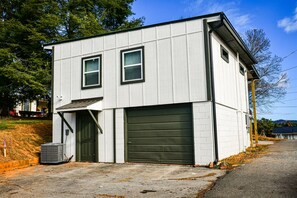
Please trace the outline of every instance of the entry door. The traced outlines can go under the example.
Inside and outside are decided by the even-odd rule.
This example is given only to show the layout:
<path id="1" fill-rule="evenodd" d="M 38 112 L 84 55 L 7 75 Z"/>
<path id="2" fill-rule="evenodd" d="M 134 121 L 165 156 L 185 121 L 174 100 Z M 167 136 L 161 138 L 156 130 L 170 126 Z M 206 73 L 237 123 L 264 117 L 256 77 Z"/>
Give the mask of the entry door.
<path id="1" fill-rule="evenodd" d="M 98 161 L 97 160 L 97 134 L 98 132 L 94 121 L 88 111 L 80 111 L 76 113 L 77 126 L 76 145 L 76 157 L 77 161 L 92 162 Z"/>

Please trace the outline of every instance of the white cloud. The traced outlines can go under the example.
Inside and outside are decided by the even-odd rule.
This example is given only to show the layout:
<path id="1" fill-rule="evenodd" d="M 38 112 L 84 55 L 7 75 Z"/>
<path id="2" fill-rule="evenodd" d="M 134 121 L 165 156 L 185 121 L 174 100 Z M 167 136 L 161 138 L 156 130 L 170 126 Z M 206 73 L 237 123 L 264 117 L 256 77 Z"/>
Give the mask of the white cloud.
<path id="1" fill-rule="evenodd" d="M 284 28 L 284 31 L 288 33 L 291 32 L 297 31 L 297 8 L 296 6 L 294 16 L 290 17 L 282 18 L 284 19 L 279 20 L 277 24 L 279 28 Z"/>
<path id="2" fill-rule="evenodd" d="M 239 0 L 235 0 L 227 2 L 222 0 L 185 0 L 184 3 L 188 5 L 187 6 L 185 10 L 186 13 L 192 15 L 197 15 L 214 13 L 219 12 L 224 12 L 235 27 L 240 31 L 244 31 L 250 28 L 251 16 L 251 15 L 245 13 L 241 13 L 240 9 L 239 8 L 240 2 Z"/>

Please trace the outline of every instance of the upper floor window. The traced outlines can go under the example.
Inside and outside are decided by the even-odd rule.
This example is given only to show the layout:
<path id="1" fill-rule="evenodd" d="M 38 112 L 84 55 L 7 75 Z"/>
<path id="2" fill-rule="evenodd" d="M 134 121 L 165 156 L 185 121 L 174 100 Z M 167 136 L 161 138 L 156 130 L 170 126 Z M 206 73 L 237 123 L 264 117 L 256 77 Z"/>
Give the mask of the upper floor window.
<path id="1" fill-rule="evenodd" d="M 121 84 L 133 83 L 138 82 L 143 82 L 144 80 L 144 47 L 139 47 L 137 48 L 129 49 L 121 51 Z"/>
<path id="2" fill-rule="evenodd" d="M 227 50 L 221 45 L 221 55 L 222 59 L 224 59 L 228 64 L 229 62 L 229 54 Z"/>
<path id="3" fill-rule="evenodd" d="M 239 70 L 242 75 L 245 75 L 245 71 L 244 67 L 240 64 L 239 65 Z"/>
<path id="4" fill-rule="evenodd" d="M 101 87 L 101 75 L 102 71 L 101 60 L 101 55 L 96 55 L 98 56 L 87 57 L 82 59 L 82 89 L 88 88 Z"/>

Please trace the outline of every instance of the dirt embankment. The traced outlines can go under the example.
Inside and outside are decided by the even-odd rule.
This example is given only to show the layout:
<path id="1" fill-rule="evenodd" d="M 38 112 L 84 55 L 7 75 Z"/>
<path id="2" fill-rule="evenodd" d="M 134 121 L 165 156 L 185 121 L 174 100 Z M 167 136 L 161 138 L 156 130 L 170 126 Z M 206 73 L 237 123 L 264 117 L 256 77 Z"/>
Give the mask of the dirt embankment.
<path id="1" fill-rule="evenodd" d="M 18 160 L 30 160 L 38 158 L 40 150 L 40 145 L 47 142 L 51 142 L 52 136 L 52 125 L 48 122 L 49 123 L 25 124 L 20 124 L 16 125 L 12 128 L 0 130 L 0 164 L 6 162 Z M 6 157 L 4 157 L 4 148 L 6 142 Z"/>

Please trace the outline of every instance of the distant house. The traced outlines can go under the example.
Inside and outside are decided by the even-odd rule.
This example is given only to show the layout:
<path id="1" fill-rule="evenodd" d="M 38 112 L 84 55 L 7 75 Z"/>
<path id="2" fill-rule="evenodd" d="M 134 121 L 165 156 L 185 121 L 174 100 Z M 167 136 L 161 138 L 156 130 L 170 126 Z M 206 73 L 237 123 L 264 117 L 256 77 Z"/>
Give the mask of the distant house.
<path id="1" fill-rule="evenodd" d="M 15 116 L 32 117 L 42 117 L 47 115 L 48 111 L 48 101 L 46 100 L 35 100 L 29 101 L 31 100 L 26 100 L 22 102 L 18 102 L 13 110 L 13 112 L 11 115 Z"/>
<path id="2" fill-rule="evenodd" d="M 109 162 L 123 163 L 128 162 L 164 163 L 179 164 L 195 164 L 204 165 L 225 158 L 243 151 L 250 145 L 249 132 L 249 116 L 248 81 L 260 78 L 253 65 L 257 62 L 223 12 L 168 22 L 78 39 L 59 42 L 44 45 L 44 49 L 53 51 L 53 142 L 66 144 L 66 156 L 73 156 L 74 161 Z"/>
<path id="3" fill-rule="evenodd" d="M 276 135 L 277 139 L 278 138 L 284 139 L 297 140 L 297 127 L 282 127 L 278 128 L 274 128 L 272 132 L 273 135 Z"/>

